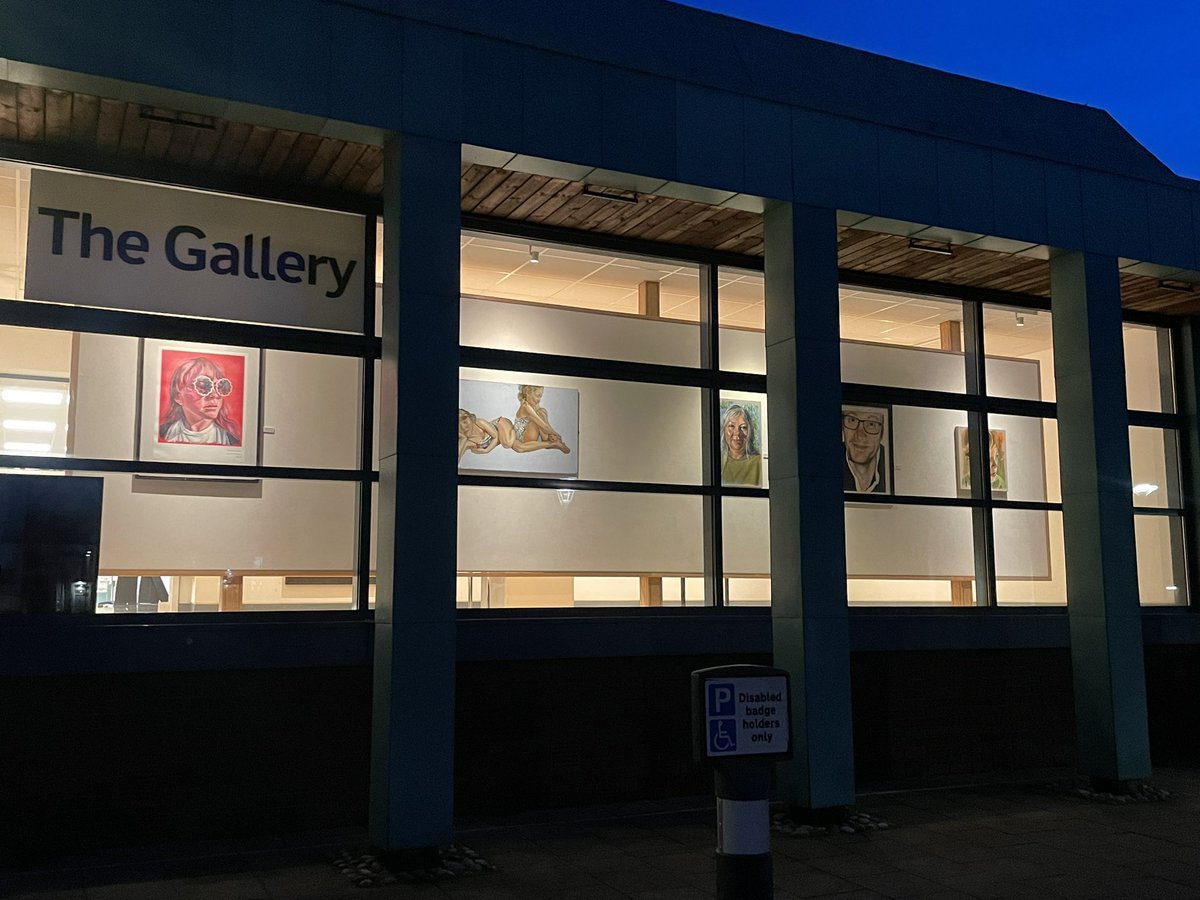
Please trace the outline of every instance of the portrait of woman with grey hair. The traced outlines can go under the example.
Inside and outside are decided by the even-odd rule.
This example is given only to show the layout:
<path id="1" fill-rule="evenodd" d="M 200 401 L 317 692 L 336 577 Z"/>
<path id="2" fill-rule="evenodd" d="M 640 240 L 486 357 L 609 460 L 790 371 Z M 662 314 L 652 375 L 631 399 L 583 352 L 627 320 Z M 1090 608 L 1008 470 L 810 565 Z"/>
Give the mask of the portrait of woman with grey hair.
<path id="1" fill-rule="evenodd" d="M 759 418 L 757 404 L 746 402 L 722 401 L 721 436 L 721 480 L 723 485 L 758 487 L 762 486 L 762 458 L 757 423 Z"/>

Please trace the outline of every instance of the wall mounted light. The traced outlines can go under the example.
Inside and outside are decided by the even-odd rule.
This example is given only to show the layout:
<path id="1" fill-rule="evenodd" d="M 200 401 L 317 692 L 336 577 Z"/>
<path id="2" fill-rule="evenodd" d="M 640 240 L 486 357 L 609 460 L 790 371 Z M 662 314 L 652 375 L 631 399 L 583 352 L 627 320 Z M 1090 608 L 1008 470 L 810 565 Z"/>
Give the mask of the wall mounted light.
<path id="1" fill-rule="evenodd" d="M 636 191 L 585 184 L 581 190 L 581 195 L 617 202 L 630 203 L 636 203 L 640 200 Z"/>
<path id="2" fill-rule="evenodd" d="M 576 492 L 574 489 L 559 489 L 556 491 L 559 503 L 564 506 L 570 504 Z"/>
<path id="3" fill-rule="evenodd" d="M 953 249 L 951 244 L 947 242 L 936 241 L 914 237 L 909 238 L 908 245 L 910 249 L 947 256 L 953 255 Z"/>

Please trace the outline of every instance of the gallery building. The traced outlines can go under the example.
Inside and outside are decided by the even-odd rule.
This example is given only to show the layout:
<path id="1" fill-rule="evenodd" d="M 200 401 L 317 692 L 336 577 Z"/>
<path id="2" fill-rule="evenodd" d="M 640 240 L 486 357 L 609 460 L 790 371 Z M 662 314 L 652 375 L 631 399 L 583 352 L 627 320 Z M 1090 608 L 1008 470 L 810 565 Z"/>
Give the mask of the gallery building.
<path id="1" fill-rule="evenodd" d="M 457 816 L 706 792 L 709 775 L 690 760 L 688 672 L 711 664 L 773 661 L 792 673 L 795 760 L 779 774 L 779 796 L 819 817 L 876 783 L 1071 767 L 1104 785 L 1150 778 L 1152 763 L 1195 761 L 1200 720 L 1190 690 L 1200 659 L 1195 601 L 1200 185 L 1174 175 L 1105 113 L 653 0 L 553 4 L 366 0 L 196 4 L 11 0 L 0 16 L 0 846 L 17 851 L 366 824 L 383 847 L 423 847 L 449 840 Z"/>

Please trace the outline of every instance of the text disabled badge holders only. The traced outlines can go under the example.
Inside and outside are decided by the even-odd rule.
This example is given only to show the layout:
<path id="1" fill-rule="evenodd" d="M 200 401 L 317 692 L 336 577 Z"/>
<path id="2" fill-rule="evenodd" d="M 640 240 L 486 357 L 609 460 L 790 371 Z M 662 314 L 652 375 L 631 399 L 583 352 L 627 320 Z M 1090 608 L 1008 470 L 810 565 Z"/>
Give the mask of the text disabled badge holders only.
<path id="1" fill-rule="evenodd" d="M 737 665 L 703 669 L 692 672 L 692 713 L 694 758 L 713 765 L 717 808 L 717 900 L 756 900 L 773 897 L 769 802 L 776 762 L 791 758 L 788 672 L 767 666 Z"/>

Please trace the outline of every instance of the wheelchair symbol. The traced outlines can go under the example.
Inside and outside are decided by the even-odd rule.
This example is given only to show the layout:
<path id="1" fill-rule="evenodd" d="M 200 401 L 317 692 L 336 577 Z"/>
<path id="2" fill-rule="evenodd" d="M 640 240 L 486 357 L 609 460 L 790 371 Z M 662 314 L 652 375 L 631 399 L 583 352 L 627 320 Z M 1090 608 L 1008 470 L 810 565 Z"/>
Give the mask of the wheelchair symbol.
<path id="1" fill-rule="evenodd" d="M 710 745 L 710 752 L 721 753 L 736 751 L 737 747 L 736 734 L 734 727 L 736 719 L 716 719 L 709 722 Z"/>

